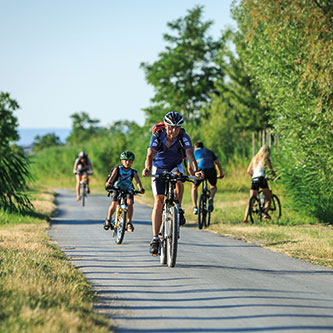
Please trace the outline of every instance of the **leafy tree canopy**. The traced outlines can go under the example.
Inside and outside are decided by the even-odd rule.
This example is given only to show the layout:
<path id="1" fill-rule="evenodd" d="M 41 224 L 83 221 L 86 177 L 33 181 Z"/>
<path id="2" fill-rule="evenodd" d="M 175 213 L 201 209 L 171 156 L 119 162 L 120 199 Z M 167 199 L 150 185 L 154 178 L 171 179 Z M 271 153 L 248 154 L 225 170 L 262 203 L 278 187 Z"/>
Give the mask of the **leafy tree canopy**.
<path id="1" fill-rule="evenodd" d="M 15 100 L 11 99 L 9 93 L 0 92 L 0 208 L 18 211 L 26 210 L 31 208 L 31 203 L 26 193 L 27 187 L 26 180 L 29 175 L 29 162 L 23 151 L 13 144 L 19 137 L 16 129 L 17 125 L 17 119 L 13 113 L 19 106 Z"/>
<path id="2" fill-rule="evenodd" d="M 38 152 L 46 148 L 52 147 L 54 146 L 58 146 L 62 144 L 59 137 L 54 133 L 49 133 L 42 136 L 37 135 L 34 139 L 32 146 L 33 146 L 33 151 Z"/>
<path id="3" fill-rule="evenodd" d="M 75 113 L 70 116 L 73 120 L 72 125 L 72 131 L 68 138 L 67 137 L 67 142 L 72 143 L 82 143 L 87 140 L 98 134 L 101 134 L 102 130 L 98 125 L 100 121 L 96 119 L 91 119 L 88 113 L 84 112 Z"/>
<path id="4" fill-rule="evenodd" d="M 9 142 L 16 142 L 19 138 L 16 127 L 18 126 L 17 118 L 14 116 L 13 112 L 19 108 L 18 104 L 15 100 L 11 99 L 9 93 L 0 92 L 0 147 L 8 148 Z"/>
<path id="5" fill-rule="evenodd" d="M 173 33 L 166 33 L 163 37 L 167 45 L 164 51 L 159 54 L 159 59 L 152 64 L 142 63 L 141 66 L 145 71 L 146 79 L 155 89 L 155 95 L 151 100 L 152 106 L 145 109 L 148 120 L 160 121 L 163 116 L 166 112 L 171 110 L 180 112 L 187 119 L 198 119 L 200 115 L 200 110 L 205 103 L 210 100 L 210 93 L 215 90 L 214 83 L 217 78 L 222 76 L 223 74 L 214 62 L 219 46 L 219 41 L 214 41 L 207 33 L 213 21 L 203 22 L 202 18 L 203 10 L 203 6 L 197 6 L 193 9 L 188 11 L 188 15 L 167 24 Z"/>
<path id="6" fill-rule="evenodd" d="M 283 160 L 284 180 L 289 187 L 289 192 L 294 198 L 296 205 L 304 207 L 317 216 L 325 220 L 333 214 L 332 193 L 333 183 L 331 170 L 333 166 L 332 154 L 333 130 L 333 103 L 331 83 L 333 78 L 332 53 L 333 30 L 332 25 L 333 9 L 331 1 L 320 0 L 290 0 L 280 1 L 258 0 L 244 0 L 234 9 L 234 14 L 239 24 L 246 47 L 241 51 L 240 55 L 258 86 L 262 97 L 269 101 L 270 107 L 269 114 L 272 125 L 281 136 L 282 148 L 287 157 Z"/>

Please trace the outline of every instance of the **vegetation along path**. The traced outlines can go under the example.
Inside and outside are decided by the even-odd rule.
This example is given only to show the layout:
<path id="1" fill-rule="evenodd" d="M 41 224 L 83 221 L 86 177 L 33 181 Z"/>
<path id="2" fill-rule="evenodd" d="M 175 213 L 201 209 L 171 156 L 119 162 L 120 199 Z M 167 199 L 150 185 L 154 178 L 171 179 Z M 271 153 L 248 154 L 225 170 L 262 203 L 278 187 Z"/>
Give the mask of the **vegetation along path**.
<path id="1" fill-rule="evenodd" d="M 98 294 L 95 306 L 97 311 L 111 317 L 115 332 L 170 332 L 265 331 L 333 331 L 333 273 L 331 269 L 313 265 L 257 246 L 212 233 L 191 228 L 183 227 L 181 231 L 178 260 L 175 268 L 160 266 L 159 259 L 148 254 L 148 245 L 151 238 L 151 208 L 136 203 L 134 215 L 135 233 L 126 233 L 123 245 L 116 245 L 112 237 L 112 232 L 103 230 L 102 225 L 108 205 L 107 196 L 90 196 L 84 208 L 74 201 L 74 193 L 62 190 L 58 197 L 59 216 L 53 219 L 49 233 L 51 237 L 68 256 L 73 264 L 84 273 Z"/>

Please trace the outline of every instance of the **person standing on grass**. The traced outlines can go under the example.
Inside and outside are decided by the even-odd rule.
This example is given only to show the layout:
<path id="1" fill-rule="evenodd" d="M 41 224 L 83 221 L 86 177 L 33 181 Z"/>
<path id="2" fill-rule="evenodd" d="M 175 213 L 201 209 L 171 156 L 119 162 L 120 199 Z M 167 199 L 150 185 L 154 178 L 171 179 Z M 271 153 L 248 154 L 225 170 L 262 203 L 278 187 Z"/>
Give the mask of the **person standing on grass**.
<path id="1" fill-rule="evenodd" d="M 267 145 L 263 145 L 258 152 L 252 159 L 248 167 L 247 172 L 252 178 L 251 188 L 250 193 L 250 198 L 257 195 L 259 189 L 262 188 L 263 194 L 265 195 L 266 201 L 264 209 L 264 218 L 269 221 L 271 218 L 268 212 L 270 205 L 271 199 L 271 195 L 265 175 L 265 167 L 267 167 L 270 172 L 275 176 L 275 172 L 273 171 L 271 162 L 270 157 L 270 149 Z M 247 223 L 249 212 L 249 205 L 247 205 L 244 218 L 243 223 Z"/>
<path id="2" fill-rule="evenodd" d="M 210 184 L 210 198 L 208 202 L 208 209 L 211 213 L 214 208 L 213 203 L 214 197 L 217 191 L 216 182 L 217 184 L 217 179 L 222 179 L 224 176 L 222 168 L 220 163 L 214 152 L 204 147 L 203 143 L 201 141 L 197 141 L 194 146 L 194 155 L 198 165 L 198 168 L 204 171 L 205 176 L 204 179 L 207 179 Z M 192 196 L 193 210 L 193 214 L 198 214 L 197 202 L 198 194 L 198 188 L 202 181 L 201 179 L 195 180 L 192 186 Z M 190 164 L 188 164 L 188 172 L 193 176 L 193 171 Z"/>

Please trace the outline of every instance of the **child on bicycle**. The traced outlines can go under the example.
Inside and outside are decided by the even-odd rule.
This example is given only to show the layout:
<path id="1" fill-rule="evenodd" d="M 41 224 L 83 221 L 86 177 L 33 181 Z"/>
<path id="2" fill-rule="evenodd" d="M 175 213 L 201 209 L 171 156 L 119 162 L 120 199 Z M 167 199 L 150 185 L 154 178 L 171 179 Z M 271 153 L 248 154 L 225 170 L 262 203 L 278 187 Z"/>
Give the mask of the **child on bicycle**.
<path id="1" fill-rule="evenodd" d="M 270 157 L 270 149 L 267 145 L 263 145 L 258 152 L 252 159 L 246 172 L 252 177 L 252 181 L 250 193 L 250 198 L 257 195 L 259 189 L 261 187 L 266 199 L 264 210 L 264 218 L 269 221 L 271 218 L 268 212 L 270 206 L 271 198 L 271 194 L 265 176 L 265 167 L 267 167 L 270 172 L 274 175 L 276 175 L 272 168 Z M 246 208 L 243 223 L 247 223 L 249 212 L 249 204 Z"/>
<path id="2" fill-rule="evenodd" d="M 135 157 L 134 153 L 130 151 L 125 151 L 120 154 L 121 165 L 113 169 L 112 173 L 106 183 L 106 188 L 112 186 L 116 189 L 113 192 L 112 202 L 109 208 L 107 218 L 103 227 L 106 230 L 110 229 L 113 230 L 115 225 L 110 221 L 115 211 L 118 204 L 119 191 L 117 189 L 127 190 L 131 192 L 133 189 L 133 184 L 132 182 L 134 178 L 142 194 L 145 192 L 143 188 L 139 177 L 137 171 L 131 168 Z M 128 213 L 127 232 L 134 232 L 134 227 L 132 223 L 133 209 L 134 197 L 133 193 L 128 193 L 127 198 Z"/>

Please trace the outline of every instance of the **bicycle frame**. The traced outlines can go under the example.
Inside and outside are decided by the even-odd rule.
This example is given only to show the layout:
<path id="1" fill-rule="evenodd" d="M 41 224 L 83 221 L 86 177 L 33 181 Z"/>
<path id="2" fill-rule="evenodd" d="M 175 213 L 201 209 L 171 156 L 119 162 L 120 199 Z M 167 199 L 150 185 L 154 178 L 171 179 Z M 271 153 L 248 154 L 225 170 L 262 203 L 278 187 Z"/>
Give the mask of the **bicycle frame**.
<path id="1" fill-rule="evenodd" d="M 256 215 L 258 218 L 260 222 L 265 213 L 266 197 L 263 198 L 264 195 L 262 190 L 258 190 L 256 195 L 254 195 L 250 198 L 249 205 L 249 213 L 250 219 L 253 224 L 256 219 Z M 274 219 L 279 220 L 281 216 L 281 206 L 279 198 L 274 194 L 273 193 L 271 189 L 269 188 L 271 199 L 268 209 L 269 212 L 277 212 L 273 214 L 275 215 Z M 270 178 L 266 177 L 267 180 L 274 180 Z M 271 219 L 267 219 L 268 222 Z"/>
<path id="2" fill-rule="evenodd" d="M 160 175 L 152 175 L 152 177 L 159 178 L 163 179 L 166 183 L 164 196 L 165 198 L 162 210 L 162 220 L 159 234 L 160 244 L 158 253 L 160 256 L 160 260 L 161 264 L 166 264 L 170 267 L 174 267 L 176 263 L 177 251 L 178 246 L 179 230 L 180 227 L 179 222 L 179 202 L 175 198 L 175 191 L 176 185 L 179 180 L 183 182 L 190 179 L 197 179 L 196 177 L 190 176 L 177 175 L 170 172 L 165 173 Z"/>
<path id="3" fill-rule="evenodd" d="M 208 188 L 208 182 L 205 178 L 202 184 L 202 190 L 199 199 L 198 223 L 199 230 L 200 229 L 204 227 L 208 227 L 210 223 L 210 211 L 208 211 L 207 206 L 207 201 L 210 197 L 210 191 Z"/>
<path id="4" fill-rule="evenodd" d="M 88 177 L 88 171 L 87 173 L 86 171 L 82 173 L 82 180 L 80 182 L 81 192 L 81 196 L 82 206 L 85 206 L 85 198 L 87 197 L 86 188 L 88 181 L 87 183 Z"/>
<path id="5" fill-rule="evenodd" d="M 113 237 L 115 237 L 115 241 L 117 244 L 121 244 L 123 240 L 127 224 L 128 209 L 127 200 L 127 196 L 129 193 L 133 193 L 135 195 L 141 192 L 139 191 L 131 191 L 123 190 L 115 188 L 110 188 L 108 197 L 109 196 L 111 192 L 116 190 L 119 191 L 118 198 L 118 202 L 115 213 L 115 223 L 114 228 Z"/>

